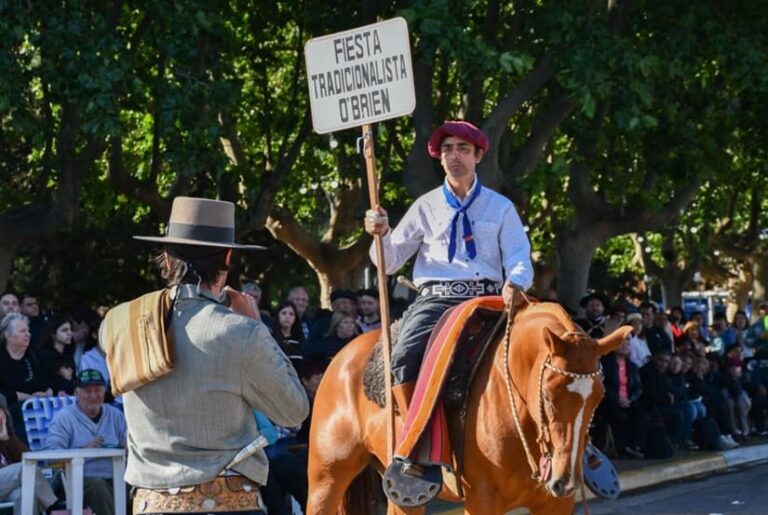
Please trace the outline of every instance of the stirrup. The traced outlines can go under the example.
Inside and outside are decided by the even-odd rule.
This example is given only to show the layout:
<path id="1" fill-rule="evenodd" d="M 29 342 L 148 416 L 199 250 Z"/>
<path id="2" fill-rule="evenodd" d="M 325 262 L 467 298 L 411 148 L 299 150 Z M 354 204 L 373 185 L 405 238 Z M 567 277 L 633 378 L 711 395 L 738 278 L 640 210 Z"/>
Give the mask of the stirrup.
<path id="1" fill-rule="evenodd" d="M 414 464 L 409 460 L 396 457 L 387 468 L 382 479 L 383 490 L 389 501 L 402 507 L 407 508 L 423 506 L 438 495 L 442 487 L 442 476 L 439 465 L 422 465 Z"/>
<path id="2" fill-rule="evenodd" d="M 590 442 L 587 443 L 582 459 L 582 469 L 585 484 L 596 496 L 611 500 L 618 498 L 621 491 L 618 474 L 615 468 L 607 456 Z"/>

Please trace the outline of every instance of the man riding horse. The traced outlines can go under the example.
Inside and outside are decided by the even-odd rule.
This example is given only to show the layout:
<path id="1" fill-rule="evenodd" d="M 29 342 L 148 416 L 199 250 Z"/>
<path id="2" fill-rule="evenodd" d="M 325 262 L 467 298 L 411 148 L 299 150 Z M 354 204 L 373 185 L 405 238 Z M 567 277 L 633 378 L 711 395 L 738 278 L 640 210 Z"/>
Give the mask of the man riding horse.
<path id="1" fill-rule="evenodd" d="M 416 253 L 413 281 L 418 290 L 418 297 L 403 315 L 398 336 L 392 352 L 393 397 L 400 413 L 407 414 L 430 333 L 446 310 L 472 297 L 502 294 L 506 303 L 518 304 L 533 280 L 529 241 L 514 205 L 510 200 L 481 185 L 475 170 L 488 148 L 488 137 L 479 129 L 466 121 L 448 121 L 434 131 L 428 142 L 428 154 L 440 161 L 446 176 L 443 185 L 417 198 L 396 228 L 390 230 L 386 211 L 380 206 L 366 213 L 365 230 L 372 235 L 382 235 L 387 274 L 395 273 Z M 375 248 L 371 247 L 371 259 L 376 263 Z"/>

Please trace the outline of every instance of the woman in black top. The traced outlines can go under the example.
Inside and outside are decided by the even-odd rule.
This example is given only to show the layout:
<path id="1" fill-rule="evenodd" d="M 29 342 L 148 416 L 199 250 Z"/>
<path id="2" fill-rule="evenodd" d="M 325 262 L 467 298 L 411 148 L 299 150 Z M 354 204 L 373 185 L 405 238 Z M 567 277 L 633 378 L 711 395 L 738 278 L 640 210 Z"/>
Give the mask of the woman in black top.
<path id="1" fill-rule="evenodd" d="M 296 308 L 292 302 L 288 301 L 281 305 L 277 310 L 272 329 L 273 335 L 278 344 L 295 366 L 303 359 L 303 348 L 305 339 L 298 314 Z"/>
<path id="2" fill-rule="evenodd" d="M 0 391 L 5 397 L 14 420 L 14 425 L 17 435 L 26 443 L 26 436 L 21 409 L 24 401 L 33 397 L 44 397 L 53 395 L 53 391 L 50 387 L 48 380 L 38 358 L 29 347 L 30 337 L 28 317 L 18 313 L 8 313 L 0 323 L 0 338 L 3 342 L 0 346 Z"/>
<path id="3" fill-rule="evenodd" d="M 49 316 L 42 337 L 42 344 L 38 352 L 39 357 L 54 393 L 59 394 L 63 392 L 70 395 L 74 393 L 75 384 L 74 380 L 75 366 L 73 355 L 74 350 L 72 325 L 70 320 L 59 314 Z"/>

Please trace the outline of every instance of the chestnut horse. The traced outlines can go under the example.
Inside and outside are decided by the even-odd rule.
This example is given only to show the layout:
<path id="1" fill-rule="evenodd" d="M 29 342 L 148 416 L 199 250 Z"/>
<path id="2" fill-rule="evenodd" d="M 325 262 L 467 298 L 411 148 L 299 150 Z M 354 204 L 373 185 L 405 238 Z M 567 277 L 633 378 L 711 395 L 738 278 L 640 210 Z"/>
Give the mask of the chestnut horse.
<path id="1" fill-rule="evenodd" d="M 516 507 L 527 507 L 533 514 L 573 513 L 575 489 L 581 480 L 581 459 L 591 418 L 604 393 L 599 358 L 618 347 L 630 331 L 629 327 L 620 328 L 598 341 L 584 334 L 559 305 L 551 303 L 533 303 L 518 311 L 486 353 L 469 391 L 462 479 L 465 497 L 464 513 L 477 515 L 502 514 Z M 316 394 L 311 425 L 309 451 L 309 492 L 307 515 L 361 514 L 365 511 L 359 504 L 354 508 L 349 507 L 360 496 L 358 476 L 371 466 L 381 473 L 387 452 L 385 410 L 367 398 L 363 390 L 363 374 L 379 335 L 366 333 L 347 345 L 330 364 Z M 405 509 L 396 507 L 395 513 L 424 514 L 425 507 Z M 398 415 L 395 423 L 399 430 L 403 419 Z"/>

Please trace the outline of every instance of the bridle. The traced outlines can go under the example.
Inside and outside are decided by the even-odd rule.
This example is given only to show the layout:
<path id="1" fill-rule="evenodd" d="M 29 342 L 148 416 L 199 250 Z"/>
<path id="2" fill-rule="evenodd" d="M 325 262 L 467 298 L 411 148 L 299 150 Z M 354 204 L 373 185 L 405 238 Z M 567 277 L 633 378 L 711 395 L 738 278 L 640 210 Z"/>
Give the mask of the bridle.
<path id="1" fill-rule="evenodd" d="M 547 355 L 540 368 L 538 377 L 539 421 L 537 425 L 537 442 L 540 448 L 541 456 L 539 464 L 536 464 L 522 428 L 513 391 L 510 367 L 510 329 L 514 313 L 511 305 L 507 315 L 504 344 L 505 376 L 505 384 L 516 429 L 522 443 L 531 472 L 531 476 L 534 481 L 541 483 L 548 481 L 551 471 L 552 449 L 553 445 L 546 415 L 543 387 L 544 371 L 549 370 L 555 373 L 574 379 L 594 379 L 603 376 L 602 366 L 598 363 L 598 368 L 592 373 L 578 373 L 569 371 L 556 366 L 551 363 L 552 358 L 551 353 Z M 564 338 L 570 336 L 588 336 L 582 331 L 567 331 L 559 337 Z M 586 426 L 587 430 L 591 426 L 592 418 Z"/>

